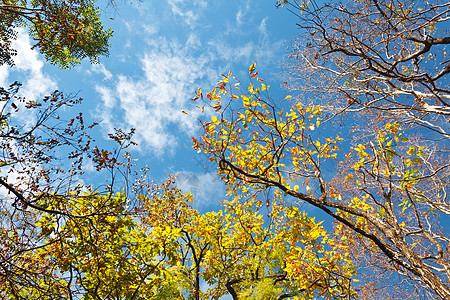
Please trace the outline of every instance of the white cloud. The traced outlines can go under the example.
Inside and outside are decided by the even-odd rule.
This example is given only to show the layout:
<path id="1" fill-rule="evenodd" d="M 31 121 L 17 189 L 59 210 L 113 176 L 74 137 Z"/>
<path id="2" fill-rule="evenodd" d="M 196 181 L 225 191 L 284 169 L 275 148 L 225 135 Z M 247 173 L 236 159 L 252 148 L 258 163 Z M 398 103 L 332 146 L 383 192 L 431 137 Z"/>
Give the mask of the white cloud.
<path id="1" fill-rule="evenodd" d="M 162 38 L 152 42 L 150 49 L 146 51 L 140 62 L 142 72 L 138 79 L 127 76 L 119 75 L 114 87 L 97 86 L 96 90 L 101 96 L 103 103 L 99 110 L 103 117 L 103 122 L 110 128 L 114 126 L 123 128 L 128 127 L 136 128 L 135 140 L 144 148 L 150 148 L 155 154 L 162 154 L 174 150 L 181 133 L 193 134 L 196 128 L 198 110 L 193 108 L 190 98 L 194 95 L 194 91 L 201 79 L 213 72 L 208 65 L 211 60 L 205 55 L 195 56 L 190 52 L 194 50 L 193 44 L 199 43 L 198 37 L 192 35 L 184 45 Z M 184 114 L 183 110 L 189 114 Z"/>
<path id="2" fill-rule="evenodd" d="M 112 118 L 112 111 L 116 103 L 116 99 L 113 94 L 112 90 L 106 87 L 97 85 L 95 87 L 96 93 L 100 94 L 100 98 L 102 102 L 102 104 L 98 106 L 97 110 L 97 114 L 101 117 L 101 123 L 102 127 L 106 130 L 106 132 L 110 133 L 114 132 L 114 128 L 115 124 L 113 124 L 114 118 Z"/>
<path id="3" fill-rule="evenodd" d="M 18 94 L 28 100 L 36 100 L 48 94 L 57 88 L 57 83 L 48 75 L 43 72 L 44 63 L 43 59 L 36 50 L 31 50 L 32 46 L 29 36 L 23 28 L 17 28 L 17 39 L 12 42 L 12 47 L 17 51 L 17 55 L 13 57 L 15 65 L 11 67 L 4 65 L 0 67 L 0 85 L 6 88 L 19 78 L 22 85 Z M 32 125 L 35 120 L 34 113 L 24 108 L 24 103 L 15 103 L 19 108 L 19 113 L 12 113 L 12 118 L 15 118 L 17 122 L 22 124 L 26 127 Z"/>
<path id="4" fill-rule="evenodd" d="M 244 20 L 242 19 L 246 18 L 246 16 L 250 9 L 250 5 L 249 1 L 246 1 L 245 6 L 244 8 L 240 7 L 236 15 L 236 24 L 237 26 L 241 26 L 244 22 Z"/>
<path id="5" fill-rule="evenodd" d="M 216 205 L 219 201 L 224 199 L 225 195 L 224 185 L 219 179 L 216 172 L 212 172 L 201 174 L 190 172 L 179 172 L 176 178 L 176 182 L 178 187 L 184 192 L 191 192 L 194 196 L 194 205 L 197 209 L 202 207 L 206 208 L 211 205 Z"/>
<path id="6" fill-rule="evenodd" d="M 181 17 L 184 23 L 193 28 L 196 24 L 201 14 L 201 11 L 207 7 L 207 1 L 201 0 L 185 1 L 187 0 L 168 0 L 168 3 L 171 9 L 172 14 L 178 17 Z"/>
<path id="7" fill-rule="evenodd" d="M 230 44 L 228 44 L 223 41 L 218 40 L 214 40 L 209 42 L 208 44 L 221 58 L 229 63 L 244 63 L 246 64 L 254 59 L 255 49 L 253 42 L 248 42 L 243 45 L 239 46 L 235 46 Z"/>
<path id="8" fill-rule="evenodd" d="M 145 33 L 151 35 L 153 35 L 157 33 L 158 31 L 159 30 L 157 25 L 154 25 L 144 24 L 143 27 Z"/>
<path id="9" fill-rule="evenodd" d="M 267 28 L 266 27 L 267 17 L 263 18 L 258 29 L 263 39 L 263 40 L 267 40 L 268 38 Z"/>
<path id="10" fill-rule="evenodd" d="M 111 90 L 105 87 L 101 86 L 96 86 L 95 88 L 96 90 L 100 95 L 103 102 L 103 103 L 107 109 L 112 109 L 115 105 L 115 99 L 113 95 Z"/>
<path id="11" fill-rule="evenodd" d="M 212 40 L 207 43 L 210 48 L 210 51 L 215 53 L 217 57 L 231 65 L 238 65 L 247 67 L 256 61 L 266 65 L 270 64 L 276 60 L 275 53 L 277 53 L 282 46 L 284 42 L 270 42 L 262 36 L 260 43 L 255 44 L 253 41 L 238 45 L 234 45 L 220 40 Z"/>
<path id="12" fill-rule="evenodd" d="M 0 87 L 8 88 L 6 87 L 8 87 L 10 83 L 7 82 L 7 79 L 9 74 L 9 70 L 7 65 L 4 65 L 0 66 Z"/>
<path id="13" fill-rule="evenodd" d="M 111 72 L 107 70 L 103 64 L 93 64 L 92 67 L 92 72 L 103 75 L 104 76 L 103 80 L 108 80 L 112 79 L 113 76 Z"/>

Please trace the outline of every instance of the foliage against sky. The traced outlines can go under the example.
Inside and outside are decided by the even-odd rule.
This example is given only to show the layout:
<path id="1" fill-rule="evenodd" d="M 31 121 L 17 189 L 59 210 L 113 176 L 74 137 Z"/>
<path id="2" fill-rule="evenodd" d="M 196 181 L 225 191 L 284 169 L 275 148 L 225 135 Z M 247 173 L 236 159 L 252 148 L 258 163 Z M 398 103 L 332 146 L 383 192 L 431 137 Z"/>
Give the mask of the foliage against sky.
<path id="1" fill-rule="evenodd" d="M 99 65 L 84 64 L 70 72 L 59 71 L 45 63 L 32 48 L 33 43 L 21 28 L 13 45 L 18 51 L 14 68 L 0 67 L 0 82 L 6 87 L 17 78 L 25 84 L 18 94 L 15 85 L 1 91 L 5 98 L 3 113 L 4 163 L 11 170 L 0 182 L 13 197 L 5 195 L 3 225 L 12 228 L 3 232 L 7 263 L 14 262 L 7 292 L 20 297 L 19 285 L 30 287 L 22 293 L 40 295 L 59 293 L 131 298 L 141 293 L 161 297 L 201 297 L 228 294 L 232 297 L 279 298 L 320 296 L 334 298 L 353 296 L 351 276 L 355 275 L 347 254 L 356 262 L 373 264 L 374 269 L 408 279 L 404 291 L 414 292 L 426 287 L 423 295 L 445 297 L 450 292 L 445 282 L 448 271 L 447 234 L 438 227 L 436 215 L 448 215 L 446 195 L 448 190 L 446 85 L 440 84 L 450 70 L 444 60 L 442 69 L 428 71 L 434 56 L 422 56 L 450 41 L 431 36 L 439 33 L 433 26 L 448 19 L 446 5 L 411 6 L 395 2 L 385 4 L 375 0 L 335 6 L 282 1 L 298 10 L 305 38 L 294 39 L 288 67 L 290 79 L 282 83 L 296 93 L 303 73 L 310 84 L 305 93 L 287 97 L 271 82 L 277 82 L 275 67 L 284 54 L 283 41 L 295 35 L 284 28 L 286 11 L 248 1 L 243 3 L 210 3 L 203 1 L 140 4 L 121 10 L 104 10 L 112 16 L 104 19 L 105 25 L 118 23 L 110 57 Z M 180 171 L 178 185 L 184 190 L 193 190 L 199 197 L 190 208 L 190 196 L 168 187 L 174 182 L 161 185 L 162 193 L 132 194 L 136 173 L 126 168 L 150 166 L 143 175 L 158 179 Z M 320 216 L 319 210 L 335 219 L 337 239 L 328 237 L 318 223 L 298 211 L 297 204 Z M 66 59 L 45 40 L 41 44 L 47 61 L 70 67 L 74 61 Z M 360 288 L 360 297 L 374 297 L 381 292 L 392 295 L 394 290 L 370 284 L 370 275 Z M 218 211 L 217 203 L 226 197 L 214 174 L 217 167 L 231 201 L 224 201 L 224 211 L 205 213 L 208 209 Z M 77 96 L 56 91 L 41 102 L 37 100 L 56 87 L 71 91 L 81 89 Z M 347 123 L 340 135 L 331 116 L 343 116 Z M 444 136 L 439 143 L 429 139 L 424 127 Z M 253 211 L 257 208 L 268 211 L 269 225 L 262 226 L 263 216 Z M 71 114 L 80 94 L 87 100 L 76 107 L 85 114 Z M 102 139 L 113 132 L 109 137 L 117 142 L 116 150 L 103 150 L 111 144 Z M 440 16 L 415 28 L 417 20 L 426 20 L 442 9 Z M 115 188 L 124 182 L 126 197 L 115 194 Z M 187 137 L 193 135 L 194 149 L 201 154 L 195 159 Z M 283 204 L 283 198 L 300 200 L 292 208 Z M 171 268 L 181 281 L 177 283 L 163 269 Z M 358 244 L 367 252 L 350 251 L 346 246 Z M 351 122 L 351 113 L 356 113 L 363 125 Z M 248 236 L 247 243 L 235 245 L 237 237 Z M 128 142 L 130 129 L 138 146 Z M 71 39 L 72 33 L 50 42 Z M 212 92 L 210 84 L 223 77 Z M 78 170 L 81 157 L 88 163 Z M 358 140 L 353 144 L 348 138 L 352 134 Z M 47 119 L 47 115 L 54 123 L 46 128 Z M 149 256 L 143 259 L 139 254 L 147 251 Z M 64 152 L 73 163 L 64 161 Z M 386 51 L 387 61 L 379 52 Z M 161 210 L 152 216 L 152 209 Z M 38 115 L 27 114 L 34 109 Z"/>
<path id="2" fill-rule="evenodd" d="M 1 27 L 0 44 L 2 45 L 0 53 L 0 64 L 7 64 L 11 66 L 15 63 L 13 58 L 17 53 L 12 44 L 17 37 L 16 27 L 26 27 L 34 41 L 33 48 L 37 48 L 45 57 L 47 61 L 62 68 L 69 68 L 76 64 L 81 63 L 81 59 L 88 58 L 93 62 L 98 62 L 99 56 L 108 55 L 109 44 L 108 40 L 112 35 L 112 29 L 104 29 L 100 17 L 100 11 L 93 1 L 74 0 L 70 1 L 16 1 L 3 1 L 0 5 L 1 17 Z"/>
<path id="3" fill-rule="evenodd" d="M 117 127 L 127 130 L 132 127 L 137 129 L 134 139 L 138 144 L 142 165 L 149 165 L 154 171 L 153 176 L 164 179 L 166 174 L 179 172 L 186 188 L 196 190 L 199 195 L 198 201 L 203 201 L 205 205 L 212 200 L 207 195 L 220 188 L 214 176 L 214 167 L 203 168 L 204 164 L 199 156 L 195 156 L 189 141 L 196 129 L 197 119 L 193 114 L 198 112 L 189 100 L 199 86 L 207 86 L 223 73 L 231 69 L 244 75 L 249 64 L 259 61 L 259 67 L 273 76 L 277 76 L 278 58 L 282 57 L 284 41 L 295 34 L 295 27 L 283 26 L 283 20 L 295 18 L 287 12 L 275 9 L 274 3 L 256 4 L 252 1 L 219 3 L 208 3 L 204 1 L 167 1 L 169 2 L 119 4 L 116 10 L 106 5 L 102 6 L 104 26 L 114 28 L 109 57 L 102 57 L 99 65 L 92 65 L 86 62 L 70 71 L 61 71 L 45 63 L 43 59 L 30 49 L 34 42 L 20 30 L 15 46 L 21 54 L 15 57 L 15 68 L 0 67 L 0 84 L 6 87 L 17 79 L 22 83 L 22 94 L 29 98 L 43 96 L 56 89 L 69 93 L 76 93 L 85 99 L 80 108 L 92 122 L 100 121 L 101 130 L 97 130 L 96 137 L 100 139 Z M 183 114 L 182 110 L 189 112 L 189 116 Z"/>

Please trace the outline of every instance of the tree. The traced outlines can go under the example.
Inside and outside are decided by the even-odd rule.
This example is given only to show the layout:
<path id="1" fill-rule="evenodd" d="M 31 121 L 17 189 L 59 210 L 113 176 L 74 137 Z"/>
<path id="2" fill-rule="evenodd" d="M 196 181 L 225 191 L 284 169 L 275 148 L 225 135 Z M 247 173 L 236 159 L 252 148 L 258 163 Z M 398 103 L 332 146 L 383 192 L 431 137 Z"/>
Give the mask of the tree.
<path id="1" fill-rule="evenodd" d="M 450 41 L 448 27 L 450 3 L 441 1 L 382 1 L 372 0 L 318 5 L 314 0 L 309 4 L 303 1 L 279 1 L 299 17 L 300 35 L 292 40 L 292 52 L 286 66 L 289 79 L 285 82 L 288 88 L 295 90 L 304 103 L 321 104 L 328 119 L 341 120 L 340 126 L 351 131 L 355 149 L 360 144 L 369 146 L 386 124 L 392 124 L 410 139 L 407 143 L 402 142 L 403 154 L 398 152 L 395 157 L 409 160 L 408 155 L 414 152 L 423 154 L 415 162 L 422 161 L 420 167 L 416 164 L 414 168 L 415 176 L 421 179 L 421 190 L 430 191 L 431 196 L 423 198 L 431 208 L 443 216 L 448 215 L 448 201 L 445 195 L 448 191 L 448 162 L 449 68 L 447 54 Z M 369 264 L 380 266 L 382 272 L 386 275 L 386 266 L 375 255 Z M 446 238 L 439 230 L 430 228 L 430 234 Z M 369 185 L 368 178 L 377 174 L 367 171 L 364 178 L 365 184 Z M 404 166 L 398 162 L 388 162 L 404 170 Z M 349 185 L 340 187 L 347 191 L 356 188 Z M 346 178 L 343 166 L 340 179 Z M 432 223 L 443 218 L 434 216 Z M 392 273 L 397 273 L 396 268 L 391 268 Z M 392 189 L 385 185 L 385 191 Z M 367 254 L 362 260 L 368 259 Z"/>
<path id="2" fill-rule="evenodd" d="M 26 284 L 20 286 L 21 280 L 11 280 L 8 285 L 3 285 L 6 292 L 24 298 L 54 299 L 60 295 L 64 298 L 100 299 L 217 299 L 228 293 L 235 299 L 311 299 L 319 295 L 326 299 L 340 299 L 354 296 L 350 283 L 354 268 L 351 263 L 335 249 L 346 246 L 329 237 L 321 226 L 296 208 L 290 208 L 281 203 L 274 203 L 266 221 L 258 211 L 263 204 L 259 201 L 248 201 L 242 202 L 237 199 L 224 203 L 224 210 L 202 214 L 191 207 L 192 195 L 183 193 L 174 186 L 174 177 L 160 185 L 140 185 L 138 190 L 151 192 L 145 195 L 139 195 L 140 203 L 132 209 L 128 208 L 127 196 L 122 194 L 101 196 L 91 194 L 75 195 L 79 201 L 72 201 L 73 211 L 84 215 L 89 214 L 88 218 L 58 217 L 44 211 L 38 218 L 36 224 L 43 247 L 39 247 L 20 256 L 28 269 L 34 262 L 40 266 L 46 263 L 52 266 L 34 285 Z M 207 284 L 207 288 L 201 288 L 203 282 Z"/>
<path id="3" fill-rule="evenodd" d="M 301 31 L 298 37 L 294 39 L 291 47 L 292 51 L 287 67 L 290 78 L 286 83 L 291 89 L 300 91 L 302 96 L 314 102 L 323 104 L 325 111 L 334 114 L 365 112 L 373 116 L 401 123 L 406 128 L 419 126 L 433 136 L 444 139 L 448 143 L 449 129 L 447 120 L 450 113 L 449 98 L 450 100 L 448 47 L 450 39 L 447 23 L 450 17 L 450 3 L 443 1 L 380 1 L 376 0 L 364 1 L 355 0 L 344 3 L 332 3 L 318 6 L 314 0 L 309 4 L 305 1 L 285 1 L 277 2 L 288 7 L 299 17 L 298 25 Z"/>
<path id="4" fill-rule="evenodd" d="M 305 105 L 300 102 L 291 105 L 285 102 L 275 103 L 268 94 L 268 87 L 252 65 L 249 71 L 251 79 L 257 79 L 258 85 L 252 82 L 245 93 L 239 89 L 239 83 L 229 73 L 206 97 L 199 91 L 193 100 L 202 99 L 218 113 L 210 122 L 202 122 L 204 133 L 199 139 L 194 138 L 194 148 L 207 153 L 211 161 L 218 164 L 218 171 L 230 192 L 245 196 L 262 194 L 272 187 L 280 193 L 319 208 L 338 222 L 337 231 L 352 244 L 362 239 L 367 250 L 375 255 L 383 255 L 386 264 L 413 284 L 419 284 L 423 290 L 443 299 L 450 297 L 450 288 L 447 283 L 449 276 L 449 239 L 447 233 L 437 224 L 440 217 L 448 214 L 448 164 L 436 164 L 439 158 L 427 155 L 420 146 L 412 146 L 398 122 L 386 122 L 377 130 L 375 138 L 370 142 L 363 142 L 344 153 L 340 136 L 324 137 L 317 130 L 321 123 L 322 109 L 320 105 Z M 327 172 L 336 161 L 342 161 L 337 174 L 331 175 Z"/>
<path id="5" fill-rule="evenodd" d="M 32 2 L 12 0 L 4 0 L 0 5 L 0 64 L 14 65 L 12 58 L 16 53 L 10 44 L 16 37 L 15 27 L 29 27 L 29 32 L 36 42 L 33 48 L 37 47 L 49 62 L 63 68 L 70 68 L 75 64 L 80 63 L 82 59 L 89 58 L 91 62 L 98 62 L 98 58 L 102 55 L 109 55 L 109 39 L 112 35 L 112 29 L 104 29 L 100 19 L 100 12 L 91 0 L 71 0 L 67 1 L 55 0 L 41 0 Z"/>
<path id="6" fill-rule="evenodd" d="M 128 145 L 129 135 L 119 131 L 110 136 L 120 144 L 117 149 L 111 152 L 94 147 L 87 131 L 96 124 L 89 125 L 85 124 L 81 113 L 68 120 L 64 120 L 62 109 L 78 104 L 81 99 L 56 91 L 41 100 L 27 100 L 19 95 L 20 84 L 14 83 L 8 89 L 0 88 L 1 113 L 0 134 L 1 140 L 0 147 L 1 151 L 0 164 L 1 173 L 0 182 L 2 193 L 0 200 L 0 212 L 2 216 L 0 226 L 0 295 L 4 298 L 24 299 L 23 293 L 30 289 L 35 289 L 29 297 L 43 297 L 50 292 L 43 283 L 56 280 L 52 273 L 54 266 L 51 261 L 28 255 L 36 251 L 53 247 L 55 243 L 42 243 L 42 237 L 50 229 L 38 230 L 39 214 L 47 214 L 57 222 L 73 218 L 79 223 L 95 214 L 113 214 L 117 208 L 111 203 L 103 203 L 105 207 L 85 213 L 76 210 L 76 203 L 90 201 L 94 196 L 81 195 L 83 190 L 87 191 L 87 187 L 81 183 L 79 178 L 83 173 L 83 162 L 87 159 L 92 159 L 95 167 L 99 170 L 107 170 L 111 176 L 110 180 L 116 177 L 115 172 L 126 171 L 130 161 L 120 162 L 116 159 L 121 150 Z M 54 291 L 61 292 L 64 288 L 60 284 L 54 286 Z M 111 191 L 112 185 L 106 185 L 105 192 Z M 27 122 L 21 121 L 19 116 L 26 117 Z M 123 166 L 124 170 L 117 170 Z"/>

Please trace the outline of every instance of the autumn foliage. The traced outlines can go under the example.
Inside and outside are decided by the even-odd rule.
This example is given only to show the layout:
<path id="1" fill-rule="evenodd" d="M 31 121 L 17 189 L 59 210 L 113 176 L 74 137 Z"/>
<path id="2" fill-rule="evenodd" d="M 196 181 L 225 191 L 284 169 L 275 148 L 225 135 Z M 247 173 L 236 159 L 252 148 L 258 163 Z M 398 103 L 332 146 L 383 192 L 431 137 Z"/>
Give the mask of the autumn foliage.
<path id="1" fill-rule="evenodd" d="M 349 243 L 362 245 L 368 252 L 366 258 L 383 256 L 389 263 L 379 264 L 380 268 L 414 279 L 409 283 L 414 286 L 421 282 L 430 290 L 439 295 L 444 295 L 448 289 L 446 282 L 448 259 L 446 236 L 437 222 L 437 215 L 446 213 L 444 206 L 448 165 L 439 167 L 434 159 L 425 153 L 420 141 L 410 141 L 398 122 L 381 122 L 373 140 L 359 143 L 344 152 L 339 134 L 329 137 L 317 133 L 322 119 L 322 109 L 320 105 L 305 105 L 300 102 L 274 102 L 268 94 L 266 85 L 252 65 L 249 70 L 250 78 L 259 84 L 250 83 L 246 90 L 240 91 L 240 82 L 228 74 L 205 98 L 200 92 L 194 100 L 207 99 L 205 105 L 222 108 L 208 121 L 203 122 L 204 135 L 194 141 L 194 148 L 207 153 L 211 161 L 215 162 L 230 195 L 237 195 L 257 199 L 268 192 L 279 198 L 288 196 L 319 208 L 337 221 L 336 233 Z M 339 161 L 336 174 L 331 175 L 326 171 Z M 364 257 L 353 257 L 356 261 Z M 416 294 L 423 293 L 416 289 Z"/>
<path id="2" fill-rule="evenodd" d="M 148 181 L 147 169 L 136 171 L 130 151 L 133 133 L 117 129 L 108 136 L 115 146 L 105 149 L 97 145 L 89 133 L 98 123 L 86 124 L 81 113 L 70 115 L 70 109 L 82 100 L 57 91 L 41 99 L 24 99 L 19 92 L 21 86 L 18 82 L 0 90 L 0 184 L 2 195 L 0 206 L 0 297 L 6 299 L 219 299 L 227 294 L 235 299 L 450 299 L 449 238 L 445 224 L 450 213 L 449 194 L 448 132 L 449 100 L 448 77 L 450 69 L 445 50 L 450 38 L 442 35 L 443 23 L 450 18 L 449 3 L 359 0 L 335 4 L 284 0 L 276 2 L 299 15 L 301 36 L 293 40 L 284 83 L 290 94 L 277 100 L 272 98 L 270 86 L 258 73 L 255 63 L 249 67 L 246 87 L 229 71 L 208 93 L 198 89 L 193 100 L 201 113 L 201 133 L 192 139 L 194 149 L 207 155 L 209 163 L 215 166 L 227 193 L 217 210 L 203 213 L 193 206 L 195 195 L 182 192 L 176 185 L 176 175 L 161 183 Z M 3 1 L 0 7 L 0 64 L 13 64 L 15 27 L 26 26 L 49 62 L 68 68 L 88 57 L 93 62 L 108 52 L 108 40 L 112 32 L 102 28 L 98 10 L 92 1 Z M 85 181 L 86 164 L 105 181 L 97 188 Z M 310 215 L 319 211 L 333 221 L 325 223 Z M 20 122 L 21 115 L 30 117 L 25 125 Z M 304 208 L 315 208 L 308 215 Z"/>
<path id="3" fill-rule="evenodd" d="M 0 64 L 5 64 L 13 65 L 13 57 L 16 53 L 11 44 L 16 37 L 16 28 L 26 26 L 36 42 L 33 47 L 38 49 L 50 63 L 55 64 L 62 68 L 68 69 L 79 63 L 85 58 L 89 58 L 92 63 L 98 62 L 99 57 L 109 53 L 109 39 L 112 35 L 112 29 L 104 29 L 100 17 L 100 10 L 95 6 L 93 1 L 78 0 L 62 1 L 52 1 L 44 0 L 28 2 L 24 1 L 7 0 L 0 3 L 0 27 L 2 31 L 0 35 Z"/>

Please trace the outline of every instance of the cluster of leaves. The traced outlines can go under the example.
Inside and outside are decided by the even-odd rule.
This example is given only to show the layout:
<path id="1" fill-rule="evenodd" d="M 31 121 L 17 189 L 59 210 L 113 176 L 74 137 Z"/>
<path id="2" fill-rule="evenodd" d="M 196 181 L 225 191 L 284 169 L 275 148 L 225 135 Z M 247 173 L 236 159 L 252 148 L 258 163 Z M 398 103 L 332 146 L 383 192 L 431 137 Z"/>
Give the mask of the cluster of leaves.
<path id="1" fill-rule="evenodd" d="M 69 201 L 73 215 L 57 215 L 45 212 L 35 215 L 35 238 L 38 244 L 35 248 L 15 254 L 9 261 L 16 268 L 9 277 L 1 276 L 2 287 L 0 295 L 21 298 L 53 299 L 57 298 L 108 299 L 217 299 L 228 293 L 235 299 L 312 299 L 316 297 L 335 299 L 353 296 L 350 284 L 354 269 L 350 261 L 330 248 L 347 247 L 328 236 L 322 226 L 296 208 L 288 207 L 282 203 L 274 203 L 267 219 L 258 212 L 262 204 L 258 201 L 246 201 L 240 202 L 236 199 L 223 203 L 224 210 L 202 214 L 191 207 L 192 195 L 183 193 L 173 186 L 174 178 L 170 178 L 166 183 L 159 185 L 150 185 L 146 188 L 152 194 L 139 196 L 139 206 L 129 209 L 127 196 L 122 194 L 101 196 L 93 192 L 73 194 Z M 24 277 L 31 270 L 33 278 Z M 204 281 L 208 286 L 201 290 Z"/>
<path id="2" fill-rule="evenodd" d="M 15 27 L 28 26 L 30 34 L 37 43 L 32 47 L 37 47 L 49 62 L 64 68 L 70 68 L 75 64 L 80 63 L 82 59 L 87 58 L 96 63 L 101 55 L 109 55 L 109 39 L 112 35 L 112 29 L 104 29 L 100 19 L 100 11 L 91 0 L 38 0 L 29 2 L 20 0 L 4 0 L 0 5 L 1 16 L 0 23 L 1 32 L 0 37 L 1 48 L 0 63 L 6 63 L 13 66 L 12 56 L 16 53 L 10 43 L 16 38 Z"/>
<path id="3" fill-rule="evenodd" d="M 18 53 L 11 45 L 12 41 L 16 39 L 17 34 L 14 29 L 15 25 L 14 24 L 14 18 L 10 15 L 1 13 L 0 16 L 0 65 L 6 64 L 10 65 L 10 66 L 14 64 L 12 57 Z"/>
<path id="4" fill-rule="evenodd" d="M 321 226 L 296 208 L 289 207 L 282 203 L 273 203 L 271 211 L 265 219 L 259 211 L 263 202 L 254 200 L 240 201 L 237 197 L 232 200 L 223 202 L 224 210 L 200 214 L 188 206 L 185 199 L 178 203 L 180 196 L 191 197 L 191 195 L 181 195 L 178 190 L 168 189 L 165 185 L 166 192 L 154 196 L 152 202 L 143 210 L 153 212 L 151 218 L 145 217 L 149 225 L 175 228 L 179 230 L 178 247 L 175 259 L 177 263 L 176 273 L 178 279 L 190 284 L 190 290 L 195 299 L 217 299 L 228 292 L 235 299 L 281 299 L 291 297 L 310 298 L 319 295 L 329 298 L 338 298 L 351 294 L 350 281 L 353 270 L 351 263 L 341 256 L 334 256 L 335 251 L 328 249 L 327 244 L 331 240 Z M 200 291 L 200 281 L 205 281 L 210 288 L 205 291 Z"/>

